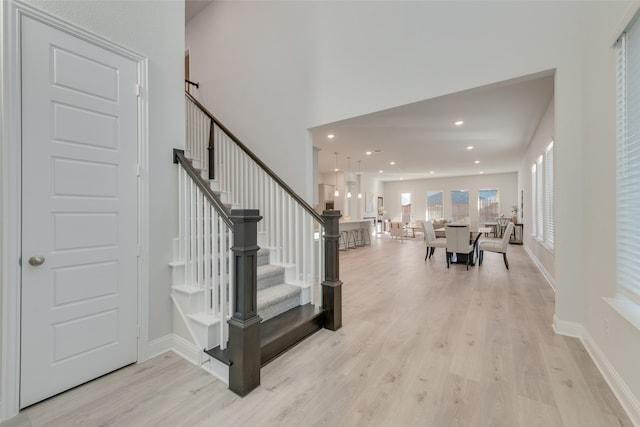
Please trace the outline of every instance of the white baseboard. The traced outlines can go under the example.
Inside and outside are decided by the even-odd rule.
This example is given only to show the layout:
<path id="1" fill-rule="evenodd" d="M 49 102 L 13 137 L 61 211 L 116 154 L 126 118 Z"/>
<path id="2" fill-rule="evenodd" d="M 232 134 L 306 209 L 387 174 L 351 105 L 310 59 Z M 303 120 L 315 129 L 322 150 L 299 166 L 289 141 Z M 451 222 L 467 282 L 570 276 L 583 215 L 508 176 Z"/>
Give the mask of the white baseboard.
<path id="1" fill-rule="evenodd" d="M 229 367 L 215 359 L 208 357 L 203 350 L 199 348 L 194 344 L 179 336 L 174 334 L 169 334 L 149 343 L 147 352 L 150 356 L 146 359 L 149 359 L 158 356 L 168 351 L 173 351 L 181 357 L 195 365 L 200 367 L 225 383 L 229 384 Z M 139 360 L 141 363 L 143 360 Z"/>
<path id="2" fill-rule="evenodd" d="M 615 395 L 635 427 L 640 427 L 640 403 L 609 361 L 608 359 L 593 339 L 586 329 L 583 328 L 581 340 L 588 353 L 612 390 Z"/>
<path id="3" fill-rule="evenodd" d="M 577 338 L 581 341 L 591 358 L 627 414 L 635 427 L 640 427 L 640 403 L 626 384 L 623 378 L 621 377 L 589 333 L 580 323 L 563 321 L 554 315 L 553 329 L 557 334 Z"/>
<path id="4" fill-rule="evenodd" d="M 158 356 L 172 349 L 172 335 L 170 334 L 152 341 L 147 344 L 146 354 L 139 357 L 138 364 L 144 361 Z"/>
<path id="5" fill-rule="evenodd" d="M 551 274 L 548 272 L 544 266 L 527 246 L 523 246 L 526 252 L 537 267 L 547 282 L 554 291 L 555 293 L 555 281 Z"/>
<path id="6" fill-rule="evenodd" d="M 561 320 L 554 313 L 553 322 L 553 329 L 557 334 L 572 337 L 581 339 L 583 327 L 580 323 L 574 322 L 565 321 Z"/>

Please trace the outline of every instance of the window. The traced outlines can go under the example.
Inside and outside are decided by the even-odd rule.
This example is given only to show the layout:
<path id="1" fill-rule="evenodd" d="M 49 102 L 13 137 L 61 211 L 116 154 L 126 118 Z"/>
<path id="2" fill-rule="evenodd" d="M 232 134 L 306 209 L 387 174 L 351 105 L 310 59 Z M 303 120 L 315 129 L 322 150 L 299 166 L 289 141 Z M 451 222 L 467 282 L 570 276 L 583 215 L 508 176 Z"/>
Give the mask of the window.
<path id="1" fill-rule="evenodd" d="M 428 221 L 433 220 L 440 219 L 444 218 L 443 193 L 442 191 L 431 191 L 427 193 L 427 207 L 426 218 Z"/>
<path id="2" fill-rule="evenodd" d="M 532 174 L 532 236 L 549 249 L 553 249 L 554 243 L 554 223 L 553 200 L 554 196 L 553 189 L 553 140 L 545 148 L 543 156 L 541 154 L 531 168 Z"/>
<path id="3" fill-rule="evenodd" d="M 545 160 L 544 164 L 545 172 L 545 188 L 544 211 L 544 221 L 545 225 L 544 232 L 544 242 L 547 247 L 553 248 L 554 244 L 554 215 L 553 208 L 554 210 L 553 173 L 553 141 L 551 141 L 545 150 Z"/>
<path id="4" fill-rule="evenodd" d="M 484 190 L 479 190 L 478 201 L 479 221 L 480 223 L 489 222 L 494 222 L 499 215 L 499 206 L 498 189 L 486 189 Z"/>
<path id="5" fill-rule="evenodd" d="M 636 16 L 616 45 L 617 61 L 617 134 L 616 218 L 616 265 L 618 289 L 626 296 L 640 304 L 640 269 L 637 264 L 640 256 L 640 200 L 640 121 L 640 26 Z"/>
<path id="6" fill-rule="evenodd" d="M 543 194 L 544 190 L 543 183 L 543 169 L 542 171 L 543 156 L 539 155 L 537 162 L 537 172 L 536 176 L 537 180 L 536 185 L 536 211 L 535 215 L 536 225 L 536 236 L 538 240 L 543 241 L 543 201 L 544 203 Z"/>
<path id="7" fill-rule="evenodd" d="M 451 190 L 452 210 L 452 215 L 454 222 L 461 223 L 470 223 L 469 210 L 469 190 Z"/>
<path id="8" fill-rule="evenodd" d="M 411 193 L 402 193 L 401 196 L 402 219 L 402 223 L 407 224 L 412 222 L 411 213 Z"/>

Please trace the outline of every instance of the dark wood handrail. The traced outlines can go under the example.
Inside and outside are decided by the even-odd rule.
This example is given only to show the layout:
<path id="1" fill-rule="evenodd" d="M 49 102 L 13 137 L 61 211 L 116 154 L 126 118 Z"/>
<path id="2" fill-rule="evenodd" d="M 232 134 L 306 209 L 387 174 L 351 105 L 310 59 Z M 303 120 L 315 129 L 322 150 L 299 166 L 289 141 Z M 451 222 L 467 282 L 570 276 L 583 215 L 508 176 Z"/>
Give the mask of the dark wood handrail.
<path id="1" fill-rule="evenodd" d="M 234 225 L 230 217 L 231 213 L 229 209 L 223 204 L 210 187 L 209 184 L 199 173 L 193 166 L 189 160 L 184 155 L 184 150 L 174 149 L 173 152 L 174 156 L 173 163 L 180 163 L 184 168 L 184 169 L 214 208 L 220 215 L 229 228 L 233 229 Z"/>
<path id="2" fill-rule="evenodd" d="M 185 79 L 185 83 L 187 83 L 196 87 L 197 88 L 199 88 L 199 84 L 198 82 L 194 82 L 187 79 Z"/>
<path id="3" fill-rule="evenodd" d="M 204 113 L 230 138 L 255 162 L 297 202 L 319 223 L 324 226 L 325 224 L 324 218 L 320 215 L 305 201 L 263 162 L 214 116 L 210 111 L 189 93 L 185 92 L 186 96 Z"/>

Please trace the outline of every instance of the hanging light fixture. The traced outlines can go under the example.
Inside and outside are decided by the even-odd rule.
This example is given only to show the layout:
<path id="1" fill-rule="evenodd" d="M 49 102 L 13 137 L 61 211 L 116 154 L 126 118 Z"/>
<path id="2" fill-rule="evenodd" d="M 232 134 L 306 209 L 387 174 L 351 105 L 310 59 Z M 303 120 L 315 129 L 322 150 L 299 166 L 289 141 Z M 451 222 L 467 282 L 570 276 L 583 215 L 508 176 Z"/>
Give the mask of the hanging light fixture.
<path id="1" fill-rule="evenodd" d="M 357 196 L 359 200 L 360 199 L 362 198 L 361 187 L 361 162 L 359 159 L 358 164 L 358 192 Z"/>
<path id="2" fill-rule="evenodd" d="M 335 156 L 336 160 L 335 163 L 336 165 L 334 170 L 335 172 L 335 189 L 334 196 L 337 197 L 339 196 L 338 185 L 338 154 L 339 153 L 335 152 Z"/>
<path id="3" fill-rule="evenodd" d="M 348 164 L 347 169 L 347 173 L 345 181 L 345 183 L 347 187 L 347 194 L 346 196 L 347 198 L 351 198 L 352 196 L 350 190 L 349 178 L 350 168 L 350 157 L 347 157 Z"/>

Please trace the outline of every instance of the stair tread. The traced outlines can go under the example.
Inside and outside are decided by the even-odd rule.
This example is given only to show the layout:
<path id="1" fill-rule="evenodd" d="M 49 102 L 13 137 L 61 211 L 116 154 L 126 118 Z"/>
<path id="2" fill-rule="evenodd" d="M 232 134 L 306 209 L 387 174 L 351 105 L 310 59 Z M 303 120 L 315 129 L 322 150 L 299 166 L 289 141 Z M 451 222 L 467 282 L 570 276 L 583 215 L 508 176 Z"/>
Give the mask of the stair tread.
<path id="1" fill-rule="evenodd" d="M 285 269 L 284 267 L 270 264 L 265 264 L 267 265 L 262 265 L 257 267 L 257 279 L 259 280 L 262 278 L 271 277 L 279 274 L 283 274 Z"/>
<path id="2" fill-rule="evenodd" d="M 316 307 L 311 304 L 306 304 L 302 306 L 298 306 L 262 323 L 260 340 L 261 350 L 261 365 L 263 366 L 272 360 L 309 336 L 322 328 L 322 322 L 324 310 Z"/>
<path id="3" fill-rule="evenodd" d="M 257 299 L 258 301 L 258 310 L 267 306 L 297 295 L 301 294 L 301 287 L 284 283 L 282 283 L 258 291 Z"/>

